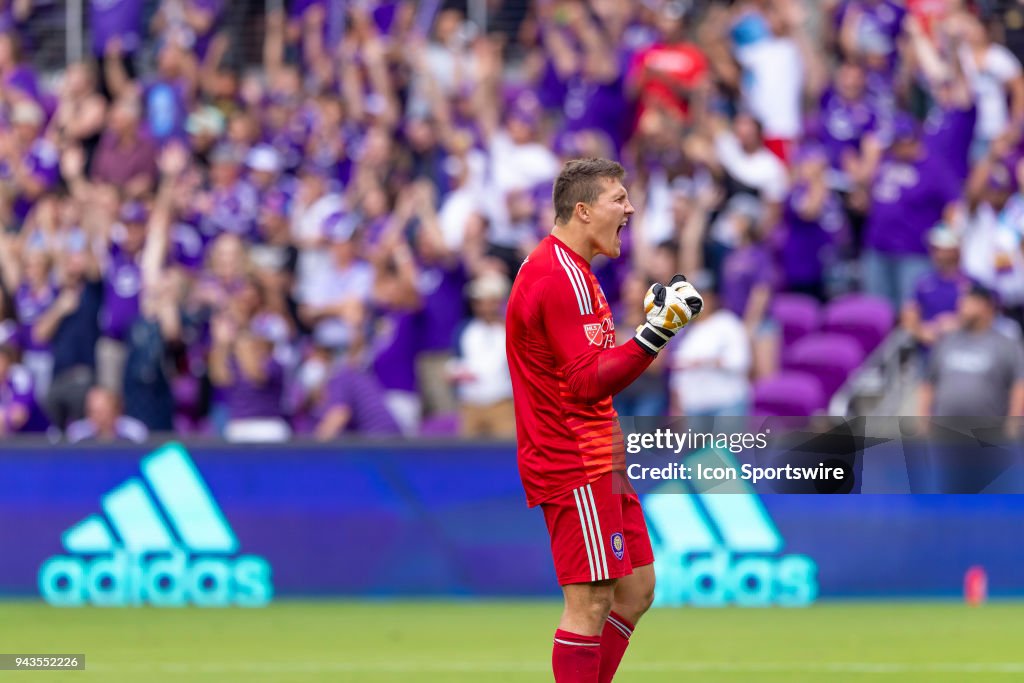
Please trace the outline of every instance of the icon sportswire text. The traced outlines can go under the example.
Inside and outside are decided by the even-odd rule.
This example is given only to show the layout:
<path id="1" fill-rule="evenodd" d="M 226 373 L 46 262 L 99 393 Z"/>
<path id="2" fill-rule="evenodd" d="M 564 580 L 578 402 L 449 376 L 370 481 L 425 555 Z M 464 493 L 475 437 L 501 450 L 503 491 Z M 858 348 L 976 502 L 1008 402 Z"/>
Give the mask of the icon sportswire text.
<path id="1" fill-rule="evenodd" d="M 142 477 L 132 477 L 101 498 L 102 514 L 92 514 L 63 533 L 62 545 L 69 554 L 50 557 L 39 570 L 39 589 L 46 602 L 61 606 L 95 605 L 118 606 L 149 604 L 160 606 L 263 606 L 270 600 L 273 592 L 269 563 L 262 557 L 247 555 L 233 556 L 239 551 L 239 541 L 184 447 L 171 442 L 144 458 L 140 466 Z"/>
<path id="2" fill-rule="evenodd" d="M 771 605 L 800 606 L 813 602 L 818 592 L 816 563 L 807 555 L 779 555 L 785 542 L 752 486 L 743 480 L 734 480 L 714 492 L 693 490 L 681 481 L 664 484 L 643 497 L 655 552 L 655 572 L 658 577 L 656 603 L 664 605 L 718 606 L 722 605 L 759 606 Z M 731 457 L 713 448 L 690 456 L 688 463 L 698 460 L 718 461 Z"/>

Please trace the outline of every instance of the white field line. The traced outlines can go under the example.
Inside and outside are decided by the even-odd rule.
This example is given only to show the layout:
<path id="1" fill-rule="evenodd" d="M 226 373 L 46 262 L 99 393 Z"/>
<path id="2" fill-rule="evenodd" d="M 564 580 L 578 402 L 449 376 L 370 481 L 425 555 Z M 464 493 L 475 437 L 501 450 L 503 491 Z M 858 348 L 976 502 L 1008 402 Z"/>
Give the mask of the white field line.
<path id="1" fill-rule="evenodd" d="M 86 670 L 107 673 L 168 673 L 188 675 L 196 674 L 267 673 L 313 674 L 330 673 L 537 673 L 549 671 L 549 664 L 527 662 L 340 662 L 307 660 L 296 662 L 227 661 L 221 662 L 164 662 L 88 663 Z M 898 674 L 919 673 L 954 674 L 960 673 L 1024 674 L 1024 662 L 829 662 L 811 663 L 789 662 L 697 662 L 661 663 L 632 662 L 624 666 L 624 671 L 656 673 L 819 673 Z"/>

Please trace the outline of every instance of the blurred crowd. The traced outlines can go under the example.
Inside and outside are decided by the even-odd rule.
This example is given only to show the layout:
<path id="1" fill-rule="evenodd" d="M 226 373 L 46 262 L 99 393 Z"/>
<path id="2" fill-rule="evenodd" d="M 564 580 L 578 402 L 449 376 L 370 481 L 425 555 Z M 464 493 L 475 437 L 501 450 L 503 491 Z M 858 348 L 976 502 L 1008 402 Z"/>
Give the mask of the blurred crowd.
<path id="1" fill-rule="evenodd" d="M 553 225 L 550 190 L 564 160 L 590 155 L 621 159 L 636 214 L 624 236 L 623 258 L 593 263 L 625 340 L 642 317 L 640 302 L 648 285 L 685 271 L 706 294 L 707 312 L 617 403 L 621 414 L 747 414 L 753 381 L 777 372 L 781 350 L 771 299 L 779 291 L 800 292 L 823 301 L 854 290 L 888 299 L 923 350 L 957 335 L 958 352 L 933 353 L 928 376 L 934 388 L 965 368 L 965 352 L 1011 385 L 1024 378 L 1019 325 L 1024 318 L 1024 139 L 1024 5 L 1010 0 L 679 1 L 553 0 L 487 2 L 501 29 L 485 31 L 468 20 L 466 3 L 396 0 L 294 0 L 262 17 L 262 64 L 237 64 L 221 0 L 161 0 L 104 0 L 86 3 L 92 56 L 55 74 L 36 73 L 21 35 L 33 12 L 33 0 L 0 0 L 0 330 L 0 432 L 60 431 L 67 439 L 144 438 L 148 430 L 222 436 L 236 442 L 433 433 L 507 437 L 514 434 L 511 388 L 504 356 L 503 306 L 519 264 Z M 1007 344 L 968 334 L 981 310 Z M 921 411 L 942 410 L 931 397 Z"/>

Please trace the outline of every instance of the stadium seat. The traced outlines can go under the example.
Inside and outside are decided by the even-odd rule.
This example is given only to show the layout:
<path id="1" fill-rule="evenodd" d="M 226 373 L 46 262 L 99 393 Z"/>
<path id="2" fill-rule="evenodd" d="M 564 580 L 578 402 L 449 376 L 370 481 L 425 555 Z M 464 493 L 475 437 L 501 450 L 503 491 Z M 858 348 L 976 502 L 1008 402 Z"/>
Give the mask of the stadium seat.
<path id="1" fill-rule="evenodd" d="M 754 388 L 754 399 L 753 414 L 760 416 L 776 416 L 799 417 L 811 416 L 826 406 L 826 398 L 819 379 L 812 374 L 796 371 L 784 371 L 757 382 Z"/>
<path id="2" fill-rule="evenodd" d="M 857 339 L 849 335 L 827 332 L 811 334 L 801 339 L 786 351 L 783 357 L 783 368 L 809 373 L 818 378 L 826 399 L 832 396 L 846 380 L 853 370 L 857 368 L 865 358 L 866 354 Z"/>
<path id="3" fill-rule="evenodd" d="M 821 325 L 822 316 L 821 305 L 816 299 L 808 295 L 796 293 L 780 293 L 774 297 L 771 311 L 772 315 L 781 325 L 784 345 L 788 347 L 804 336 L 819 329 Z"/>
<path id="4" fill-rule="evenodd" d="M 872 352 L 892 329 L 895 322 L 895 312 L 891 303 L 882 298 L 864 294 L 851 294 L 836 299 L 825 307 L 823 319 L 823 331 L 840 333 L 849 335 L 857 340 L 865 354 Z"/>

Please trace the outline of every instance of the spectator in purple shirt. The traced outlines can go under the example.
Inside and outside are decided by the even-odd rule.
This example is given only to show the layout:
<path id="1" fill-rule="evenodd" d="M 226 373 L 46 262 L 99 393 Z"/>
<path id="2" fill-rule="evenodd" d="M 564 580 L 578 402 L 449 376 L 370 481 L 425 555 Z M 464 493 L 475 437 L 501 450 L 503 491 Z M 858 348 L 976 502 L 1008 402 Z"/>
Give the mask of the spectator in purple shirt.
<path id="1" fill-rule="evenodd" d="M 151 23 L 153 33 L 175 43 L 183 49 L 191 51 L 203 62 L 210 55 L 209 63 L 217 63 L 227 46 L 226 37 L 217 35 L 218 21 L 223 9 L 222 0 L 163 0 Z"/>
<path id="2" fill-rule="evenodd" d="M 34 325 L 56 300 L 58 291 L 52 273 L 52 257 L 41 247 L 24 248 L 20 240 L 11 235 L 0 236 L 0 265 L 4 288 L 12 295 L 14 312 L 18 322 L 17 343 L 22 351 L 22 361 L 32 375 L 38 398 L 44 397 L 51 383 L 53 360 L 48 343 L 36 339 L 32 333 Z"/>
<path id="3" fill-rule="evenodd" d="M 325 441 L 337 439 L 343 434 L 372 437 L 400 436 L 402 432 L 398 423 L 388 408 L 383 388 L 364 361 L 365 342 L 362 335 L 357 333 L 334 363 L 313 407 L 312 415 L 316 421 L 315 435 L 318 440 Z"/>
<path id="4" fill-rule="evenodd" d="M 932 147 L 930 138 L 921 136 L 917 122 L 907 114 L 899 114 L 893 126 L 892 141 L 873 174 L 870 184 L 870 208 L 864 235 L 865 247 L 862 259 L 865 289 L 869 292 L 887 298 L 897 309 L 910 296 L 915 282 L 929 266 L 925 235 L 930 228 L 939 222 L 961 194 L 961 185 L 943 151 Z"/>
<path id="5" fill-rule="evenodd" d="M 221 314 L 214 318 L 211 325 L 212 345 L 209 360 L 210 377 L 213 385 L 221 390 L 229 418 L 223 435 L 231 442 L 284 442 L 291 436 L 291 429 L 283 418 L 282 398 L 284 387 L 284 367 L 272 356 L 273 345 L 271 340 L 262 337 L 243 327 L 229 315 Z"/>
<path id="6" fill-rule="evenodd" d="M 9 435 L 15 433 L 44 432 L 49 423 L 36 400 L 32 375 L 26 368 L 18 363 L 18 350 L 10 344 L 1 344 L 0 349 L 0 435 Z"/>
<path id="7" fill-rule="evenodd" d="M 21 99 L 15 103 L 10 113 L 11 132 L 0 133 L 0 177 L 6 176 L 5 191 L 12 195 L 14 220 L 17 226 L 24 221 L 35 202 L 48 190 L 54 187 L 59 179 L 59 154 L 55 146 L 48 140 L 40 136 L 45 122 L 45 115 L 40 106 L 31 100 Z"/>
<path id="8" fill-rule="evenodd" d="M 105 443 L 120 442 L 145 443 L 149 437 L 149 432 L 145 425 L 136 419 L 121 414 L 122 408 L 120 397 L 108 390 L 97 386 L 89 391 L 86 400 L 85 417 L 70 424 L 64 434 L 69 443 L 100 442 Z"/>
<path id="9" fill-rule="evenodd" d="M 238 236 L 247 241 L 253 241 L 257 236 L 257 224 L 259 208 L 259 198 L 256 189 L 242 177 L 242 167 L 245 151 L 226 143 L 214 149 L 211 155 L 210 179 L 211 183 L 209 194 L 205 199 L 209 205 L 202 218 L 200 228 L 209 240 L 223 233 L 230 233 Z"/>
<path id="10" fill-rule="evenodd" d="M 960 268 L 960 241 L 955 232 L 945 225 L 937 225 L 928 234 L 932 268 L 917 280 L 912 297 L 904 304 L 901 317 L 901 325 L 921 346 L 930 347 L 943 335 L 958 329 L 957 302 L 962 290 L 967 283 L 967 277 Z"/>
<path id="11" fill-rule="evenodd" d="M 778 285 L 772 253 L 759 233 L 756 221 L 749 218 L 740 227 L 740 244 L 725 256 L 722 262 L 720 280 L 720 296 L 722 307 L 732 312 L 742 320 L 748 335 L 753 342 L 753 370 L 756 377 L 766 377 L 772 374 L 778 365 L 779 347 L 779 328 L 770 315 L 769 306 L 772 296 Z"/>
<path id="12" fill-rule="evenodd" d="M 117 40 L 120 51 L 123 55 L 133 55 L 141 45 L 143 0 L 89 0 L 89 21 L 94 57 L 101 58 L 107 53 L 111 41 Z"/>
<path id="13" fill-rule="evenodd" d="M 907 14 L 906 7 L 892 0 L 845 0 L 838 6 L 835 16 L 835 24 L 838 30 L 838 42 L 846 58 L 861 59 L 871 71 L 885 74 L 891 78 L 895 71 L 899 56 L 899 41 L 903 28 L 903 21 Z"/>
<path id="14" fill-rule="evenodd" d="M 813 144 L 798 148 L 793 157 L 794 186 L 784 205 L 781 238 L 780 258 L 786 290 L 806 293 L 825 301 L 825 272 L 838 261 L 838 247 L 848 239 L 846 215 L 838 195 L 829 187 L 827 171 L 829 160 L 823 147 Z"/>
<path id="15" fill-rule="evenodd" d="M 142 287 L 141 256 L 146 237 L 147 210 L 140 202 L 130 201 L 121 206 L 119 222 L 112 226 L 108 244 L 99 245 L 104 251 L 101 267 L 104 284 L 104 295 L 100 321 L 102 336 L 97 347 L 97 383 L 119 394 L 123 384 L 123 377 L 126 354 L 125 342 L 130 328 L 139 315 L 139 304 Z"/>
<path id="16" fill-rule="evenodd" d="M 838 67 L 832 87 L 825 92 L 821 99 L 817 116 L 817 137 L 824 146 L 832 169 L 843 174 L 849 173 L 851 166 L 859 161 L 861 141 L 866 134 L 874 129 L 878 122 L 878 115 L 866 92 L 866 80 L 862 65 L 853 61 L 845 61 Z"/>

